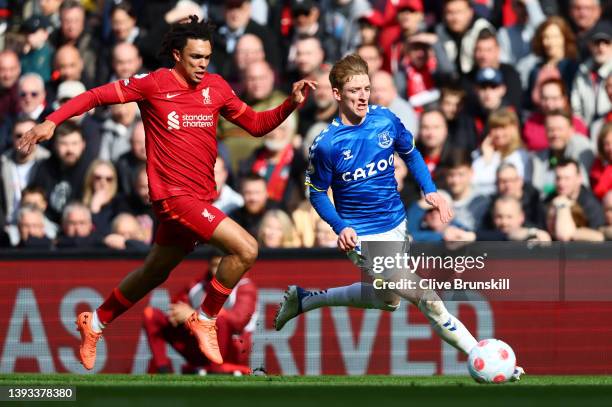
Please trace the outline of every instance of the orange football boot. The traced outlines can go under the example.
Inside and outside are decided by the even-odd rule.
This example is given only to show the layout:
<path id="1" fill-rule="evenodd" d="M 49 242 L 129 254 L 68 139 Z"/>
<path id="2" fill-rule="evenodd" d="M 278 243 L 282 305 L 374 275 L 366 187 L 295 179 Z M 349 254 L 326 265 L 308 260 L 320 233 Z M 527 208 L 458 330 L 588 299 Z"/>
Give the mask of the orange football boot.
<path id="1" fill-rule="evenodd" d="M 94 367 L 96 356 L 96 346 L 98 341 L 102 336 L 102 332 L 98 333 L 94 332 L 91 325 L 93 316 L 92 312 L 83 312 L 78 315 L 76 323 L 77 325 L 77 329 L 81 335 L 81 342 L 79 352 L 81 364 L 88 370 L 90 370 Z"/>
<path id="2" fill-rule="evenodd" d="M 198 312 L 196 311 L 185 321 L 185 325 L 188 329 L 196 338 L 201 352 L 213 363 L 218 364 L 222 364 L 223 360 L 218 346 L 216 321 L 212 320 L 200 320 L 198 317 Z"/>

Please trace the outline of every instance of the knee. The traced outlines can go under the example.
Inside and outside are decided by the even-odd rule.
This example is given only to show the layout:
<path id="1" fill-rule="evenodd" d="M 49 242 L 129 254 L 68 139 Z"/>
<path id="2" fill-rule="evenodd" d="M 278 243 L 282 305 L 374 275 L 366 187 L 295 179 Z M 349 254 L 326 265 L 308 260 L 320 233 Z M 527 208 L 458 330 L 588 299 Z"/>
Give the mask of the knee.
<path id="1" fill-rule="evenodd" d="M 238 254 L 240 260 L 246 269 L 250 268 L 256 260 L 258 255 L 258 246 L 256 241 L 251 235 L 245 241 Z"/>

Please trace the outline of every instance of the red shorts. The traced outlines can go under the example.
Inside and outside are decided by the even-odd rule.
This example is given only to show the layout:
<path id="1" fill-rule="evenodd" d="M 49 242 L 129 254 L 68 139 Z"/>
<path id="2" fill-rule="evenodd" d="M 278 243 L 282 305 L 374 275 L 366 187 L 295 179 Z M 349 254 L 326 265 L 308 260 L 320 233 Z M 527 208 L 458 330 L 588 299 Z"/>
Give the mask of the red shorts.
<path id="1" fill-rule="evenodd" d="M 159 222 L 154 242 L 162 246 L 182 246 L 186 252 L 191 252 L 198 243 L 204 243 L 209 241 L 218 225 L 227 215 L 212 205 L 210 201 L 201 200 L 188 195 L 181 195 L 153 202 L 153 209 Z"/>

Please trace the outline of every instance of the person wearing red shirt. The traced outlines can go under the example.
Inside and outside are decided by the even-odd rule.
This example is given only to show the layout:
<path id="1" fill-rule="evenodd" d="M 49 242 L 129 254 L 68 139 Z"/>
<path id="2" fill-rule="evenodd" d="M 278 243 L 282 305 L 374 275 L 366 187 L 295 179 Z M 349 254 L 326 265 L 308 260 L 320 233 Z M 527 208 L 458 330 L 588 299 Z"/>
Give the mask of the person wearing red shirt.
<path id="1" fill-rule="evenodd" d="M 546 135 L 545 122 L 545 118 L 546 114 L 555 110 L 570 110 L 569 97 L 564 82 L 559 78 L 551 78 L 541 83 L 539 91 L 540 95 L 539 109 L 531 114 L 526 121 L 523 130 L 523 139 L 528 150 L 533 151 L 540 151 L 548 148 L 548 140 Z M 572 114 L 572 123 L 577 134 L 588 136 L 588 129 L 580 117 Z"/>
<path id="2" fill-rule="evenodd" d="M 199 352 L 197 341 L 185 326 L 185 322 L 201 302 L 203 297 L 207 295 L 212 277 L 215 275 L 222 257 L 214 253 L 209 262 L 209 270 L 187 287 L 176 294 L 172 299 L 167 314 L 158 308 L 146 307 L 143 313 L 143 323 L 152 355 L 149 365 L 149 373 L 169 373 L 173 370 L 168 356 L 166 343 L 170 344 L 188 362 L 183 367 L 183 372 L 196 372 L 202 369 L 210 373 L 231 373 L 238 372 L 250 375 L 249 360 L 253 333 L 257 319 L 256 307 L 257 303 L 257 289 L 254 283 L 247 277 L 240 280 L 233 290 L 217 318 L 219 348 L 224 360 L 222 365 L 213 364 Z"/>
<path id="3" fill-rule="evenodd" d="M 598 158 L 596 160 L 591 169 L 590 174 L 591 183 L 593 192 L 598 199 L 602 200 L 607 193 L 612 190 L 612 122 L 608 122 L 600 131 L 597 141 Z"/>
<path id="4" fill-rule="evenodd" d="M 384 56 L 384 60 L 383 69 L 394 73 L 393 65 L 397 65 L 401 59 L 401 54 L 403 54 L 403 45 L 404 41 L 425 28 L 425 18 L 423 0 L 386 0 L 383 15 L 383 27 L 380 31 L 378 44 Z"/>
<path id="5" fill-rule="evenodd" d="M 164 282 L 171 272 L 198 243 L 207 242 L 228 252 L 221 262 L 217 274 L 210 282 L 208 293 L 199 310 L 191 315 L 184 325 L 196 336 L 200 351 L 212 362 L 220 365 L 223 361 L 217 341 L 215 317 L 242 276 L 253 265 L 258 253 L 256 241 L 240 226 L 211 204 L 217 195 L 213 169 L 217 154 L 216 128 L 219 114 L 256 136 L 263 136 L 281 124 L 306 98 L 310 88 L 315 89 L 315 81 L 302 80 L 293 84 L 291 95 L 277 108 L 263 112 L 255 112 L 237 97 L 222 77 L 206 72 L 212 53 L 210 24 L 192 15 L 186 22 L 173 24 L 163 40 L 161 53 L 170 56 L 176 65 L 171 69 L 165 68 L 91 89 L 68 102 L 23 136 L 19 148 L 28 153 L 35 144 L 50 139 L 56 126 L 72 116 L 81 114 L 97 106 L 136 101 L 139 105 L 146 136 L 147 170 L 151 200 L 159 224 L 154 245 L 142 266 L 125 277 L 96 311 L 80 313 L 76 323 L 81 334 L 80 359 L 86 369 L 92 369 L 95 362 L 96 344 L 101 336 L 102 329 L 156 287 Z"/>

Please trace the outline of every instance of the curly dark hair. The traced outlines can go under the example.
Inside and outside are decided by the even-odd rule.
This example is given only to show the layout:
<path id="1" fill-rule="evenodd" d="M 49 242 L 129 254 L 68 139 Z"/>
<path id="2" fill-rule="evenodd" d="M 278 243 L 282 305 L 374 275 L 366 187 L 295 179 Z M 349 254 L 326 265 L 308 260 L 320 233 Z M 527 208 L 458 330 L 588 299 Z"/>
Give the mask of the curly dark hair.
<path id="1" fill-rule="evenodd" d="M 212 42 L 212 34 L 214 31 L 214 25 L 206 20 L 199 21 L 198 17 L 195 15 L 191 15 L 188 21 L 183 23 L 179 22 L 171 24 L 170 29 L 165 35 L 162 41 L 161 49 L 158 55 L 160 57 L 172 57 L 172 52 L 174 49 L 182 51 L 186 44 L 188 39 L 199 39 Z"/>

